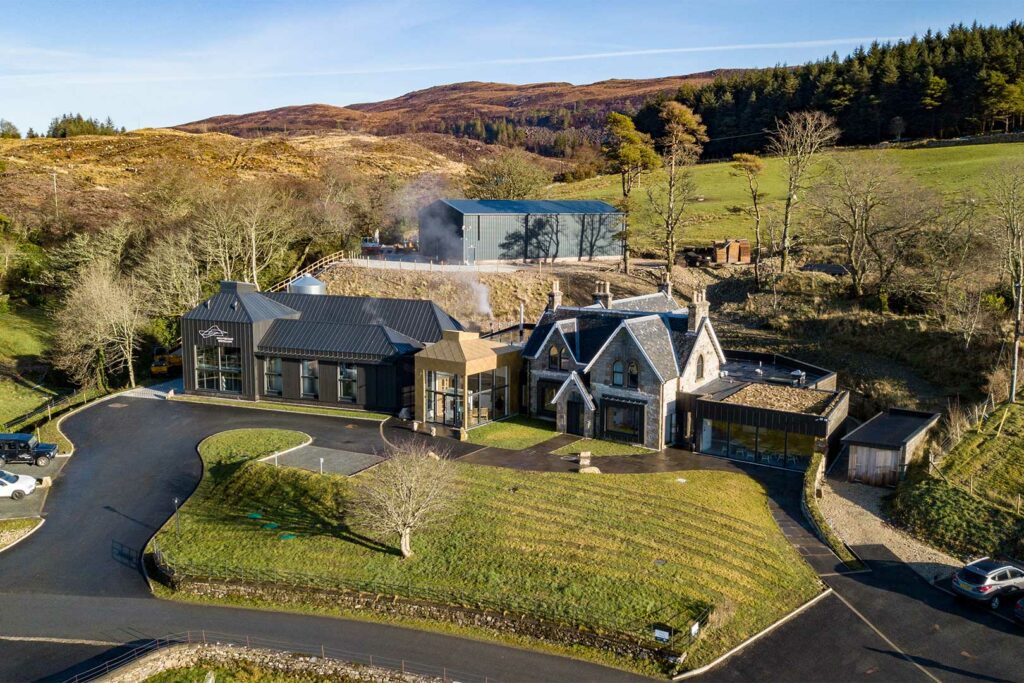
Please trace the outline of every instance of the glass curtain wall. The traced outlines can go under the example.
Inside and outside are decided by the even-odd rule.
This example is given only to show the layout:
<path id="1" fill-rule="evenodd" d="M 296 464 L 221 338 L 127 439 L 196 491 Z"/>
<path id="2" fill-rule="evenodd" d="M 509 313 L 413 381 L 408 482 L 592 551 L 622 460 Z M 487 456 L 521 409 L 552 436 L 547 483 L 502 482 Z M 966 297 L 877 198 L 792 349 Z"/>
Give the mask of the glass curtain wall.
<path id="1" fill-rule="evenodd" d="M 473 427 L 502 418 L 507 415 L 508 397 L 508 367 L 503 367 L 492 371 L 487 371 L 469 376 L 468 381 L 468 395 L 467 427 Z"/>
<path id="2" fill-rule="evenodd" d="M 805 469 L 813 453 L 816 440 L 814 436 L 780 430 L 770 429 L 718 420 L 704 419 L 701 427 L 700 450 L 705 453 L 799 470 Z"/>
<path id="3" fill-rule="evenodd" d="M 226 393 L 241 393 L 242 389 L 241 369 L 241 352 L 239 347 L 227 346 L 196 347 L 196 358 L 197 388 Z"/>
<path id="4" fill-rule="evenodd" d="M 309 398 L 316 399 L 319 395 L 319 384 L 318 361 L 314 360 L 302 360 L 300 364 L 301 386 L 301 394 L 303 398 Z"/>
<path id="5" fill-rule="evenodd" d="M 339 385 L 338 396 L 341 401 L 354 402 L 357 400 L 357 366 L 353 363 L 340 363 L 338 367 L 339 377 Z"/>
<path id="6" fill-rule="evenodd" d="M 425 386 L 425 417 L 428 422 L 440 423 L 449 427 L 457 428 L 462 426 L 463 416 L 463 406 L 459 374 L 436 371 L 428 371 Z"/>

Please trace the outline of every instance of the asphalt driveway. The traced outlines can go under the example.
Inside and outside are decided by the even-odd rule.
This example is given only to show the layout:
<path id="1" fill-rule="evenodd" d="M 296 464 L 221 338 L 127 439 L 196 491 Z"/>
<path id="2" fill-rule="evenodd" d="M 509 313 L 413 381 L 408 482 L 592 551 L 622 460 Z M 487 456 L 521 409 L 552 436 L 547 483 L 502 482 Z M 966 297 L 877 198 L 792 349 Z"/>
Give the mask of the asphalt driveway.
<path id="1" fill-rule="evenodd" d="M 118 652 L 120 645 L 188 630 L 202 629 L 281 640 L 421 662 L 495 680 L 566 681 L 642 680 L 630 674 L 566 658 L 487 643 L 368 622 L 169 602 L 152 598 L 140 569 L 139 554 L 150 536 L 171 514 L 174 498 L 186 499 L 200 478 L 202 468 L 194 448 L 203 437 L 229 428 L 280 427 L 307 432 L 319 447 L 364 454 L 378 453 L 385 447 L 376 422 L 120 396 L 66 419 L 63 428 L 78 448 L 49 493 L 44 513 L 47 522 L 37 533 L 0 556 L 0 680 L 62 679 Z M 856 548 L 873 571 L 844 575 L 830 570 L 830 558 L 814 564 L 836 592 L 702 677 L 713 681 L 1023 681 L 1024 630 L 983 611 L 963 605 L 927 584 L 880 546 Z M 657 462 L 658 469 L 729 466 L 760 481 L 770 495 L 773 515 L 795 545 L 815 550 L 799 511 L 799 477 L 768 470 L 708 462 L 676 454 Z"/>

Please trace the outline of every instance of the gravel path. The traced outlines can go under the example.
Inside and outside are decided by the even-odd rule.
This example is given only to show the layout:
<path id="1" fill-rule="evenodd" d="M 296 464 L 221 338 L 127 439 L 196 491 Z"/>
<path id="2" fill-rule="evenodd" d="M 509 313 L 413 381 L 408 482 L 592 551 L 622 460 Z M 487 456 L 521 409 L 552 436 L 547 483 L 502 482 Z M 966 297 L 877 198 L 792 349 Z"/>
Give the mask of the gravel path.
<path id="1" fill-rule="evenodd" d="M 840 476 L 828 476 L 823 483 L 823 497 L 819 502 L 823 515 L 843 540 L 850 546 L 877 544 L 884 545 L 925 579 L 931 581 L 948 576 L 961 567 L 963 563 L 950 556 L 920 542 L 890 524 L 882 510 L 882 498 L 891 493 L 891 489 L 848 482 Z"/>

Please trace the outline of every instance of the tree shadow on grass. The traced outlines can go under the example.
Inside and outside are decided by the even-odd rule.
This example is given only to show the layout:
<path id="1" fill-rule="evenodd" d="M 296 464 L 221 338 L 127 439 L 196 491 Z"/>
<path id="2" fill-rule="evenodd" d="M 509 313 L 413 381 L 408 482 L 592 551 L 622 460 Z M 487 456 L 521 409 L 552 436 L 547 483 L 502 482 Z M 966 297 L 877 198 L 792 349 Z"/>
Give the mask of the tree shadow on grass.
<path id="1" fill-rule="evenodd" d="M 347 521 L 347 506 L 351 498 L 351 486 L 344 480 L 322 476 L 302 470 L 274 468 L 255 462 L 227 462 L 210 466 L 211 489 L 205 494 L 215 504 L 207 507 L 199 514 L 213 521 L 237 524 L 240 520 L 256 525 L 275 523 L 274 532 L 286 532 L 309 537 L 328 537 L 373 551 L 401 557 L 400 549 L 380 542 L 354 530 Z M 249 518 L 251 513 L 259 513 L 259 518 Z"/>

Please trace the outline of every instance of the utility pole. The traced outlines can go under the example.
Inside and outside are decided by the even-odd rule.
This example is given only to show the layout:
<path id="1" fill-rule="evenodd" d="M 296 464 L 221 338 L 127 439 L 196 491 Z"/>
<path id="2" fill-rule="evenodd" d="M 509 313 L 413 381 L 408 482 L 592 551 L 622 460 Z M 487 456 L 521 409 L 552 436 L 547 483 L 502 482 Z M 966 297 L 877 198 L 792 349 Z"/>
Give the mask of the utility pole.
<path id="1" fill-rule="evenodd" d="M 1015 303 L 1014 341 L 1013 346 L 1012 372 L 1009 402 L 1014 404 L 1016 400 L 1018 381 L 1020 345 L 1022 326 L 1022 296 L 1022 289 L 1019 279 L 1014 285 Z"/>

